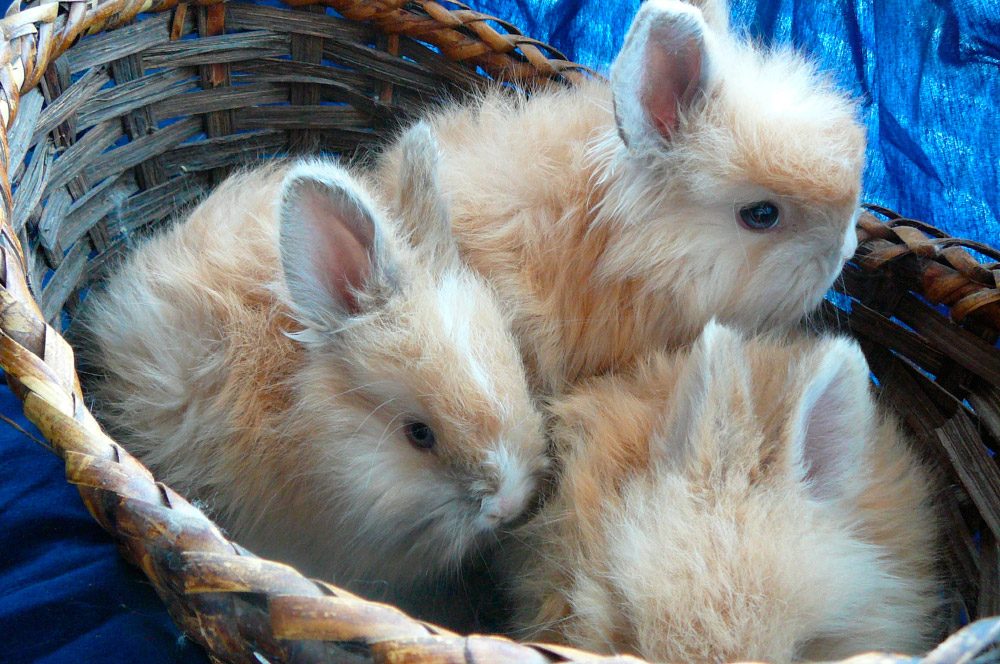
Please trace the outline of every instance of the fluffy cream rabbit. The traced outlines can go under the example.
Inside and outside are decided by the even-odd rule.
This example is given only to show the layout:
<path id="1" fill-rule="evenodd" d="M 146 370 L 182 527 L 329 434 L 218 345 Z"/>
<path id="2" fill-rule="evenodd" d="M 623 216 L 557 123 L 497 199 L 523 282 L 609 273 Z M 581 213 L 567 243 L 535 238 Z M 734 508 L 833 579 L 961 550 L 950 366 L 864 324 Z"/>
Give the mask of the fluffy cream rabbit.
<path id="1" fill-rule="evenodd" d="M 895 422 L 877 410 L 868 386 L 868 367 L 857 344 L 842 338 L 819 340 L 744 339 L 730 329 L 711 322 L 690 351 L 653 355 L 632 374 L 593 379 L 554 403 L 556 445 L 563 464 L 558 492 L 532 521 L 515 531 L 511 578 L 518 608 L 518 635 L 606 652 L 629 653 L 664 662 L 792 661 L 841 658 L 872 649 L 917 653 L 925 648 L 937 599 L 934 567 L 937 527 L 931 508 L 932 481 L 902 438 Z"/>
<path id="2" fill-rule="evenodd" d="M 533 386 L 551 394 L 573 381 L 628 365 L 653 348 L 674 348 L 691 341 L 711 317 L 748 329 L 770 329 L 793 323 L 817 305 L 856 246 L 854 224 L 866 138 L 851 101 L 833 89 L 805 58 L 789 50 L 764 50 L 729 34 L 724 3 L 703 1 L 709 24 L 695 6 L 670 0 L 649 0 L 640 8 L 611 72 L 610 84 L 594 80 L 572 88 L 552 87 L 525 99 L 500 88 L 470 103 L 443 107 L 429 118 L 443 150 L 442 187 L 453 199 L 453 223 L 462 253 L 471 265 L 493 283 L 512 316 Z M 397 188 L 399 149 L 388 149 L 379 162 L 384 186 Z"/>
<path id="3" fill-rule="evenodd" d="M 356 178 L 332 161 L 308 160 L 246 172 L 228 179 L 183 222 L 158 235 L 132 253 L 102 291 L 91 295 L 85 317 L 85 364 L 102 369 L 91 385 L 99 418 L 168 485 L 204 503 L 235 539 L 257 553 L 293 563 L 305 572 L 406 605 L 406 591 L 424 579 L 455 570 L 464 556 L 525 509 L 547 464 L 541 417 L 532 400 L 515 343 L 490 287 L 460 262 L 435 178 L 437 152 L 428 130 L 418 126 L 404 139 L 401 194 L 392 204 L 392 215 L 375 202 Z M 401 235 L 398 217 L 419 216 L 419 236 Z"/>

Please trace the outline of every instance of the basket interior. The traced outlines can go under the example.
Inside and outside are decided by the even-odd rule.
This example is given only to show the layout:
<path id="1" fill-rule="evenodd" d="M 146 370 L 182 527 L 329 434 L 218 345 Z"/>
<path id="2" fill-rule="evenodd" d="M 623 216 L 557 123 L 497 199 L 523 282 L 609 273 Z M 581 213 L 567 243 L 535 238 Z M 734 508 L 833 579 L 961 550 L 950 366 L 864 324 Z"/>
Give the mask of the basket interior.
<path id="1" fill-rule="evenodd" d="M 500 81 L 522 89 L 544 79 L 566 79 L 581 69 L 508 27 L 491 23 L 459 6 L 419 3 L 373 16 L 369 3 L 340 3 L 344 15 L 324 5 L 259 5 L 234 2 L 204 6 L 181 4 L 169 10 L 133 17 L 122 11 L 100 19 L 61 6 L 32 38 L 37 53 L 61 54 L 45 66 L 26 70 L 24 87 L 7 133 L 10 224 L 24 250 L 25 273 L 45 321 L 57 329 L 69 328 L 86 291 L 143 235 L 169 220 L 236 168 L 260 159 L 316 150 L 361 157 L 423 108 Z M 869 359 L 883 403 L 900 413 L 926 456 L 940 469 L 949 486 L 940 499 L 948 534 L 943 566 L 951 581 L 948 592 L 949 631 L 972 618 L 1000 614 L 1000 471 L 993 456 L 1000 439 L 1000 354 L 996 347 L 1000 318 L 998 297 L 955 317 L 955 303 L 996 294 L 996 267 L 966 260 L 951 250 L 964 251 L 942 234 L 908 219 L 885 224 L 870 214 L 862 219 L 860 250 L 821 314 L 825 325 L 857 335 Z M 82 25 L 96 32 L 73 43 Z M 368 23 L 346 17 L 355 6 Z"/>
<path id="2" fill-rule="evenodd" d="M 8 138 L 14 199 L 12 225 L 28 252 L 29 279 L 46 320 L 54 323 L 63 309 L 69 324 L 82 293 L 134 240 L 193 202 L 236 167 L 269 157 L 321 151 L 355 158 L 387 137 L 427 104 L 461 96 L 492 80 L 470 51 L 464 63 L 442 56 L 441 48 L 411 37 L 384 34 L 370 24 L 352 21 L 323 6 L 284 7 L 231 3 L 200 7 L 183 4 L 170 11 L 142 16 L 123 27 L 83 38 L 41 73 L 39 85 L 22 95 Z M 527 60 L 515 52 L 498 66 L 516 74 Z"/>

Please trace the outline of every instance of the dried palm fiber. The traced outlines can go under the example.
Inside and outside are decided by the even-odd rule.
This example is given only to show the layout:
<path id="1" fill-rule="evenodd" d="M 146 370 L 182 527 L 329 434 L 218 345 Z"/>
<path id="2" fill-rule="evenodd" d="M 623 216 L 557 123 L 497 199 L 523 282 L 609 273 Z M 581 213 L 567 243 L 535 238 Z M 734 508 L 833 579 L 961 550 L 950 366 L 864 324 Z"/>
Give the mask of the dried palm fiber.
<path id="1" fill-rule="evenodd" d="M 280 7 L 206 1 L 73 0 L 12 7 L 3 20 L 0 56 L 0 216 L 0 363 L 28 416 L 45 434 L 93 516 L 116 540 L 123 555 L 147 574 L 177 623 L 218 661 L 318 661 L 509 662 L 634 661 L 630 658 L 600 658 L 562 647 L 518 644 L 500 637 L 460 637 L 253 555 L 227 538 L 200 512 L 154 477 L 100 429 L 84 405 L 70 349 L 58 332 L 72 319 L 82 295 L 111 259 L 128 250 L 135 236 L 161 223 L 249 157 L 319 149 L 349 152 L 377 141 L 429 100 L 475 88 L 492 77 L 523 89 L 554 78 L 568 85 L 585 70 L 509 25 L 456 3 L 392 0 L 296 0 Z M 1000 474 L 992 453 L 1000 441 L 1000 264 L 979 262 L 967 250 L 997 262 L 998 250 L 950 237 L 926 224 L 876 209 L 859 221 L 860 249 L 837 286 L 845 296 L 820 312 L 827 321 L 856 335 L 865 349 L 879 384 L 881 401 L 896 410 L 950 485 L 941 503 L 947 518 L 947 560 L 951 623 L 1000 614 Z M 986 658 L 1000 635 L 1000 621 L 985 618 L 955 635 L 921 661 L 940 663 Z"/>

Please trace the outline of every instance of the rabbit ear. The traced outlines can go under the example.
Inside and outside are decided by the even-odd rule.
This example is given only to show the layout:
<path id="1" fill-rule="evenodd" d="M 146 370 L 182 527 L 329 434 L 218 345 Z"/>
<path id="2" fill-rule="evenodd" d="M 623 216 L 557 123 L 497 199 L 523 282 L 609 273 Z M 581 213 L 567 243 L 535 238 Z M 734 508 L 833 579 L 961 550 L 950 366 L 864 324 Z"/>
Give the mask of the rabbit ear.
<path id="1" fill-rule="evenodd" d="M 406 131 L 400 139 L 400 175 L 397 199 L 397 208 L 405 226 L 409 229 L 413 243 L 433 255 L 437 263 L 453 264 L 459 258 L 458 248 L 452 232 L 447 203 L 441 190 L 438 178 L 440 155 L 435 137 L 427 123 L 419 122 Z"/>
<path id="2" fill-rule="evenodd" d="M 624 45 L 612 67 L 611 83 L 619 132 L 628 146 L 634 149 L 663 145 L 672 139 L 679 127 L 681 117 L 693 104 L 703 89 L 709 64 L 705 40 L 707 27 L 699 10 L 691 5 L 674 0 L 647 0 L 639 10 L 626 37 Z"/>
<path id="3" fill-rule="evenodd" d="M 706 24 L 716 32 L 721 34 L 730 32 L 730 26 L 729 17 L 730 13 L 729 4 L 726 0 L 687 0 L 690 4 L 696 7 L 701 11 Z"/>
<path id="4" fill-rule="evenodd" d="M 871 429 L 874 416 L 874 404 L 870 393 L 869 368 L 862 352 L 856 343 L 843 339 L 834 339 L 824 343 L 816 353 L 815 362 L 808 364 L 791 415 L 789 461 L 794 472 L 808 483 L 810 492 L 818 499 L 834 498 L 846 494 L 846 488 L 861 467 L 866 439 Z"/>
<path id="5" fill-rule="evenodd" d="M 331 163 L 318 161 L 307 161 L 295 165 L 284 178 L 280 200 L 280 251 L 285 279 L 296 308 L 307 320 L 319 324 L 331 318 L 335 321 L 361 312 L 360 296 L 385 273 L 388 261 L 384 255 L 384 224 L 367 194 L 345 170 Z"/>
<path id="6" fill-rule="evenodd" d="M 696 455 L 713 454 L 714 450 L 702 449 L 702 436 L 697 435 L 721 420 L 729 420 L 744 416 L 749 406 L 749 369 L 744 350 L 744 341 L 736 331 L 717 323 L 713 320 L 706 325 L 691 351 L 691 355 L 677 384 L 671 410 L 661 430 L 659 449 L 650 451 L 660 454 L 662 460 L 674 464 L 691 461 Z M 709 430 L 709 439 L 715 438 Z"/>

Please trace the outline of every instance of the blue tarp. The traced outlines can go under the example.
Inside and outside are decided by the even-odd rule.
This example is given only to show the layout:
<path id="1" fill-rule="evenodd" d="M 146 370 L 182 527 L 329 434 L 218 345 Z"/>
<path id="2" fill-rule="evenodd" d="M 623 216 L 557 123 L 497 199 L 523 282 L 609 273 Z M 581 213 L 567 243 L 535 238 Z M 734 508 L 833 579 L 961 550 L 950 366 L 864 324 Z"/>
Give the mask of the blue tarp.
<path id="1" fill-rule="evenodd" d="M 866 198 L 938 225 L 953 234 L 1000 245 L 998 178 L 1000 171 L 1000 132 L 996 107 L 1000 99 L 1000 4 L 995 0 L 892 0 L 822 3 L 799 0 L 733 0 L 734 25 L 767 42 L 792 43 L 810 53 L 844 87 L 861 98 L 870 135 L 869 165 L 865 175 Z M 149 585 L 117 557 L 113 545 L 85 511 L 75 490 L 65 483 L 60 459 L 0 422 L 0 630 L 4 661 L 70 661 L 107 662 L 205 661 L 195 647 L 179 637 Z M 526 34 L 555 45 L 573 60 L 604 70 L 617 50 L 638 3 L 609 1 L 477 0 L 475 7 L 520 26 Z M 13 395 L 0 387 L 0 411 L 26 425 Z"/>

